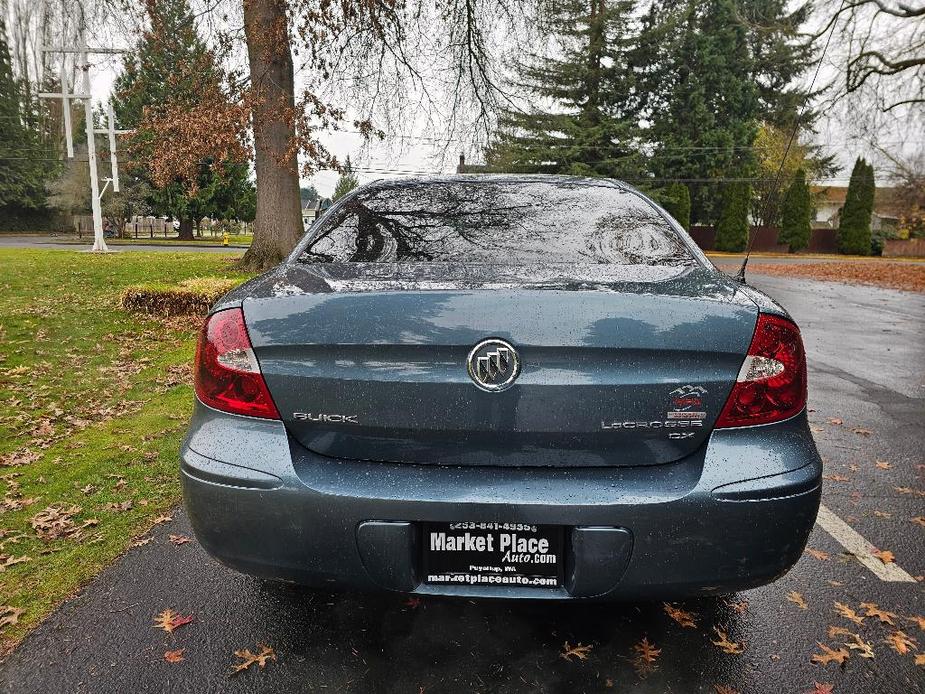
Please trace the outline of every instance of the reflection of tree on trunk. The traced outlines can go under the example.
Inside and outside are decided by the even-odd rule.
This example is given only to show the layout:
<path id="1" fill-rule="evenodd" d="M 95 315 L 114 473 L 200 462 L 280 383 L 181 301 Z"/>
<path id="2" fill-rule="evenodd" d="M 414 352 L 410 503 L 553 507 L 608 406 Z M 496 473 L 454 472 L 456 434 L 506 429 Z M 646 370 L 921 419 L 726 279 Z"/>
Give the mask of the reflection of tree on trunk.
<path id="1" fill-rule="evenodd" d="M 569 178 L 545 183 L 529 179 L 500 182 L 490 180 L 478 182 L 447 180 L 424 184 L 417 182 L 371 186 L 345 199 L 320 225 L 300 259 L 305 262 L 447 262 L 502 263 L 579 262 L 631 264 L 670 264 L 673 260 L 683 264 L 688 255 L 681 240 L 664 219 L 640 197 L 617 186 Z"/>

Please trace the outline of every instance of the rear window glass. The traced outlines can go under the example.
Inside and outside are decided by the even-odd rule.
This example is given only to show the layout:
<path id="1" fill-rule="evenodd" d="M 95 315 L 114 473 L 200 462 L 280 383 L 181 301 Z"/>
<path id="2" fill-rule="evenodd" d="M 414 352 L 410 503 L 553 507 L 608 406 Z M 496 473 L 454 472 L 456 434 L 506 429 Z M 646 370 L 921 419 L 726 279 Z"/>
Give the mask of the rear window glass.
<path id="1" fill-rule="evenodd" d="M 299 260 L 306 262 L 453 262 L 520 265 L 562 263 L 685 265 L 696 262 L 675 231 L 653 207 L 637 195 L 603 183 L 564 181 L 487 180 L 414 182 L 362 189 L 313 229 Z"/>

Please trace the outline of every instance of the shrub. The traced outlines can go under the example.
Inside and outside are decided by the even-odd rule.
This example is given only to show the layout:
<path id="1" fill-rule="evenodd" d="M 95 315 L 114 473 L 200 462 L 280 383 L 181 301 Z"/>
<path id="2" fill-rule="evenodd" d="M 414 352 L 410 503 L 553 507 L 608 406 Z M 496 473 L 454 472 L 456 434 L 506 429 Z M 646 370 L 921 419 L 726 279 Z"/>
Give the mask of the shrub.
<path id="1" fill-rule="evenodd" d="M 205 315 L 213 304 L 226 293 L 239 284 L 238 280 L 210 277 L 185 280 L 176 285 L 156 284 L 144 284 L 127 287 L 123 292 L 120 299 L 121 306 L 128 311 L 159 316 Z"/>
<path id="2" fill-rule="evenodd" d="M 748 243 L 749 227 L 749 209 L 751 194 L 751 189 L 749 184 L 742 182 L 733 182 L 726 185 L 722 198 L 722 207 L 719 220 L 716 227 L 716 237 L 715 246 L 717 250 L 731 252 L 740 252 L 745 250 Z"/>

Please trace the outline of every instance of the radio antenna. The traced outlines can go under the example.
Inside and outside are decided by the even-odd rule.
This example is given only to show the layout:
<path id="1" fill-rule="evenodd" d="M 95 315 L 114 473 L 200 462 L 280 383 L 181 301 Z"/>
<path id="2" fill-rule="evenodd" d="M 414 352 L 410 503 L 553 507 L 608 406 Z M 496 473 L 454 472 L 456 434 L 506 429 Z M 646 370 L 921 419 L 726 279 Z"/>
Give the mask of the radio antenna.
<path id="1" fill-rule="evenodd" d="M 775 177 L 771 192 L 766 201 L 764 213 L 762 218 L 766 220 L 770 219 L 769 213 L 777 207 L 781 176 L 791 148 L 803 117 L 809 105 L 809 99 L 818 76 L 826 53 L 829 46 L 846 0 L 842 0 L 834 17 L 822 52 L 817 63 L 809 88 L 806 99 L 796 119 Z M 736 281 L 745 283 L 745 275 L 746 269 L 756 234 L 750 232 L 745 256 L 741 266 L 735 276 Z"/>

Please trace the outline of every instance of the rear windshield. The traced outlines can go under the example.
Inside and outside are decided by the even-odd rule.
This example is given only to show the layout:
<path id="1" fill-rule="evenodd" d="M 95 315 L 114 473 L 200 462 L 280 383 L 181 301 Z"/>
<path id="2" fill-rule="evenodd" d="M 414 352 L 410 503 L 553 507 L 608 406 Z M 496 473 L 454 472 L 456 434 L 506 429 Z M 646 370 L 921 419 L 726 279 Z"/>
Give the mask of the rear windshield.
<path id="1" fill-rule="evenodd" d="M 310 238 L 298 260 L 305 262 L 452 262 L 519 265 L 567 263 L 686 265 L 695 263 L 690 252 L 670 225 L 651 205 L 637 195 L 608 184 L 583 181 L 459 181 L 417 182 L 362 189 L 309 232 Z"/>

